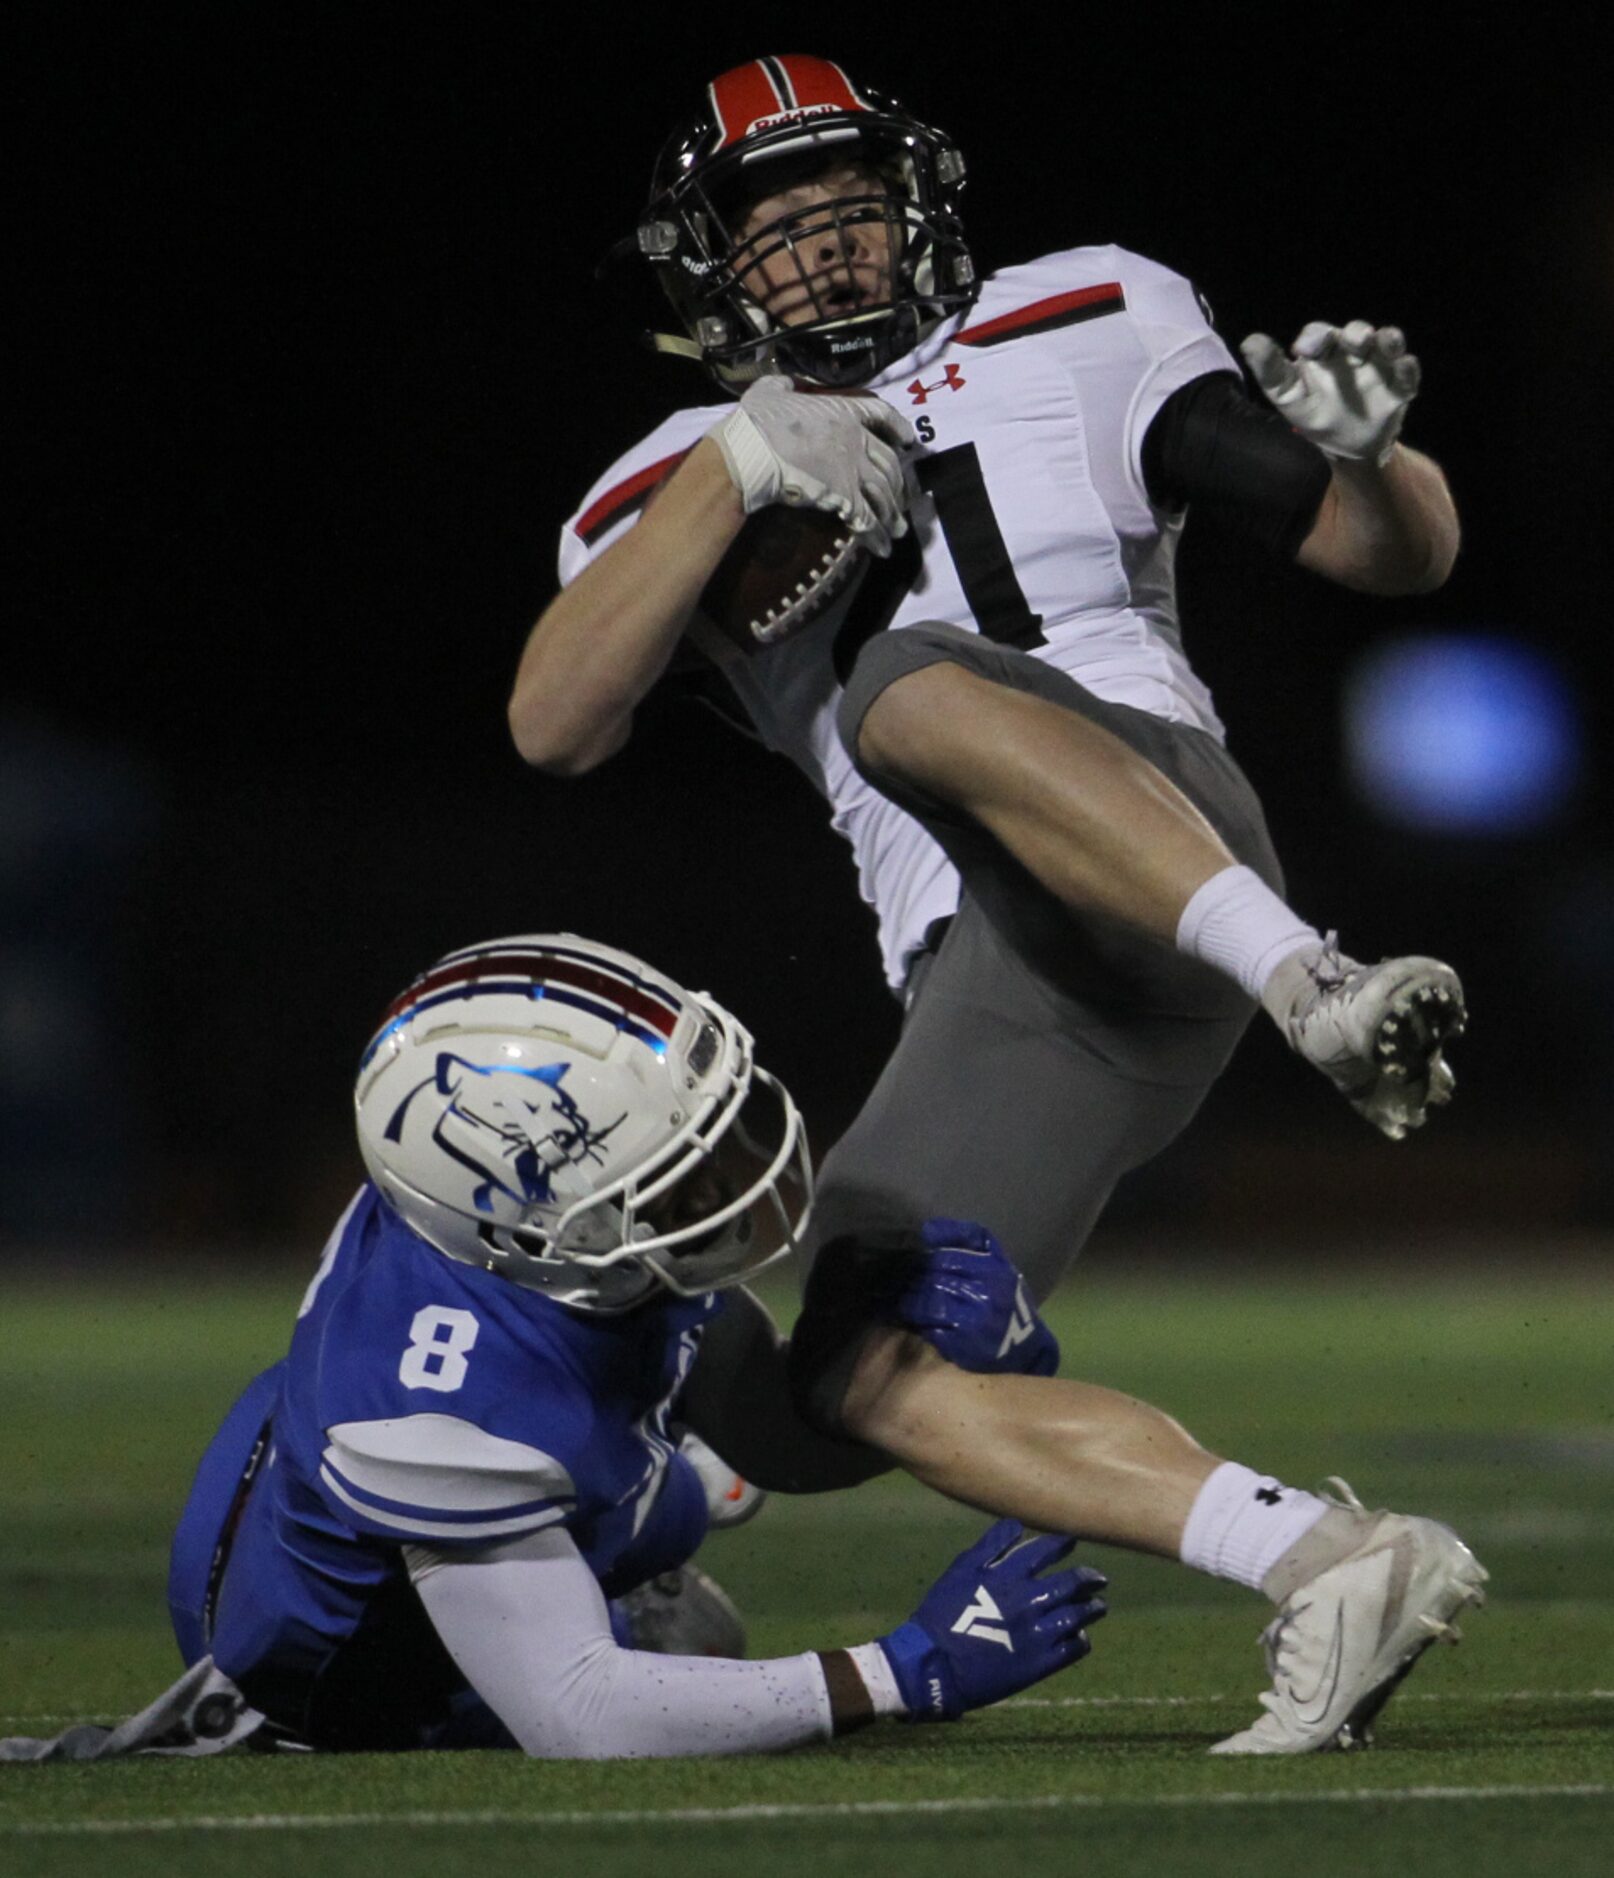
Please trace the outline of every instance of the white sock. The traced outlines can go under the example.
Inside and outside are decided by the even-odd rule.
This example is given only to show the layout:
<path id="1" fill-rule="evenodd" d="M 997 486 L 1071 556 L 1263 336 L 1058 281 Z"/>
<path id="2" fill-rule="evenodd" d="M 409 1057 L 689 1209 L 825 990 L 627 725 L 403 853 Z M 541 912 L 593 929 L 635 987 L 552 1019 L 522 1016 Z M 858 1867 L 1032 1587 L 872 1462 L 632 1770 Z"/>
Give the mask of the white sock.
<path id="1" fill-rule="evenodd" d="M 1322 948 L 1322 936 L 1298 917 L 1249 867 L 1235 864 L 1216 873 L 1194 893 L 1180 915 L 1176 937 L 1177 950 L 1215 967 L 1236 980 L 1252 998 L 1259 998 L 1272 972 L 1284 959 L 1309 947 Z"/>
<path id="2" fill-rule="evenodd" d="M 1195 1569 L 1260 1590 L 1271 1567 L 1330 1510 L 1328 1502 L 1311 1493 L 1286 1486 L 1235 1462 L 1221 1464 L 1204 1482 L 1185 1525 L 1180 1551 L 1182 1561 Z"/>

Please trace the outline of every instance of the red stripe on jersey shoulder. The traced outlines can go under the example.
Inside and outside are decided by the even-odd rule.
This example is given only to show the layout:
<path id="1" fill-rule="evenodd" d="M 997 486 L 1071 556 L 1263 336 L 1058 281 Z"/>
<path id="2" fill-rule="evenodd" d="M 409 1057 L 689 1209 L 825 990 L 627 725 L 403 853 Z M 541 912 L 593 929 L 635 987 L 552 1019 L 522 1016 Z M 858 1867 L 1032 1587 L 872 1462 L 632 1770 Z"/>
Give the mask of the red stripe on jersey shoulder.
<path id="1" fill-rule="evenodd" d="M 655 489 L 691 451 L 685 449 L 651 464 L 603 493 L 577 520 L 573 530 L 585 544 L 589 545 L 632 508 L 644 505 Z"/>
<path id="2" fill-rule="evenodd" d="M 1044 331 L 1124 309 L 1126 302 L 1121 282 L 1108 282 L 1043 299 L 975 326 L 963 328 L 955 337 L 953 343 L 970 346 L 987 346 L 1038 331 Z"/>
<path id="3" fill-rule="evenodd" d="M 726 148 L 742 139 L 758 119 L 776 115 L 788 107 L 762 61 L 754 60 L 726 72 L 713 80 L 708 88 L 710 101 L 720 134 L 719 149 Z"/>
<path id="4" fill-rule="evenodd" d="M 838 109 L 861 111 L 869 108 L 856 91 L 842 68 L 831 61 L 807 55 L 780 55 L 774 62 L 783 72 L 795 95 L 791 102 L 797 107 L 833 107 Z"/>

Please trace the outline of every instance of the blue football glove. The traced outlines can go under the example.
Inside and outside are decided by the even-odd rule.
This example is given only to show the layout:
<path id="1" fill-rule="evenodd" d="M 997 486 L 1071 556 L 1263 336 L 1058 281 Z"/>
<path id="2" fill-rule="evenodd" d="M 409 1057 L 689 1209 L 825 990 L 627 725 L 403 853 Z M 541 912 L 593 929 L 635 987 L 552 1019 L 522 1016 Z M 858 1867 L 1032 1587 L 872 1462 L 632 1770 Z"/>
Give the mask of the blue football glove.
<path id="1" fill-rule="evenodd" d="M 925 1221 L 919 1232 L 926 1251 L 916 1275 L 896 1306 L 896 1321 L 920 1336 L 956 1367 L 976 1373 L 1013 1373 L 1048 1377 L 1057 1371 L 1060 1353 L 1056 1338 L 1038 1314 L 1021 1277 L 992 1234 L 974 1222 L 935 1218 Z"/>
<path id="2" fill-rule="evenodd" d="M 1017 1693 L 1085 1656 L 1091 1648 L 1084 1627 L 1105 1615 L 1104 1576 L 1083 1566 L 1041 1577 L 1036 1574 L 1065 1558 L 1076 1544 L 1072 1537 L 1028 1535 L 1018 1521 L 1006 1520 L 995 1525 L 940 1576 L 910 1621 L 879 1641 L 892 1669 L 910 1721 L 949 1720 Z"/>

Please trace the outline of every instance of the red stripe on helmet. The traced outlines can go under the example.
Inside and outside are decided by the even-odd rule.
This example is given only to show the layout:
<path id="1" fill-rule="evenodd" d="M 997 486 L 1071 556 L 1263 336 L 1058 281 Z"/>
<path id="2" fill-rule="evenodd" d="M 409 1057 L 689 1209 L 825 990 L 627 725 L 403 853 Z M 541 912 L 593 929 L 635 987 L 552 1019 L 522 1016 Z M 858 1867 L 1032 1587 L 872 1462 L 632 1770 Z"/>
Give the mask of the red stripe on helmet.
<path id="1" fill-rule="evenodd" d="M 382 1029 L 421 1000 L 442 990 L 484 978 L 526 978 L 539 985 L 557 985 L 602 998 L 638 1019 L 662 1037 L 671 1039 L 680 1011 L 666 1000 L 613 973 L 547 952 L 490 950 L 431 972 L 410 986 L 383 1014 L 377 1028 Z"/>
<path id="2" fill-rule="evenodd" d="M 832 106 L 849 111 L 861 111 L 869 108 L 853 87 L 844 70 L 832 61 L 806 55 L 795 54 L 778 56 L 774 62 L 783 70 L 795 95 L 791 102 L 798 107 Z"/>
<path id="3" fill-rule="evenodd" d="M 776 115 L 787 106 L 761 60 L 755 60 L 719 75 L 707 89 L 720 134 L 718 149 L 726 148 L 742 140 L 755 122 L 762 118 Z"/>

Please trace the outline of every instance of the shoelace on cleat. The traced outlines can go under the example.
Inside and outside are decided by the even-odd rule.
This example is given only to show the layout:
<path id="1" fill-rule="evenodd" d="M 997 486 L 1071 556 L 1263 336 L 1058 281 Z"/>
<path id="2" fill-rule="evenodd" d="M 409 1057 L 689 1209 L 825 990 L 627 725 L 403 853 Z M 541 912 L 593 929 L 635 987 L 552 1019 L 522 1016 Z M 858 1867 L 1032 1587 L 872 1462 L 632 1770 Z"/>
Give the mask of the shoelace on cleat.
<path id="1" fill-rule="evenodd" d="M 1308 974 L 1321 991 L 1326 993 L 1340 988 L 1346 981 L 1349 974 L 1338 944 L 1338 931 L 1331 930 L 1324 935 L 1322 951 L 1306 967 Z"/>

